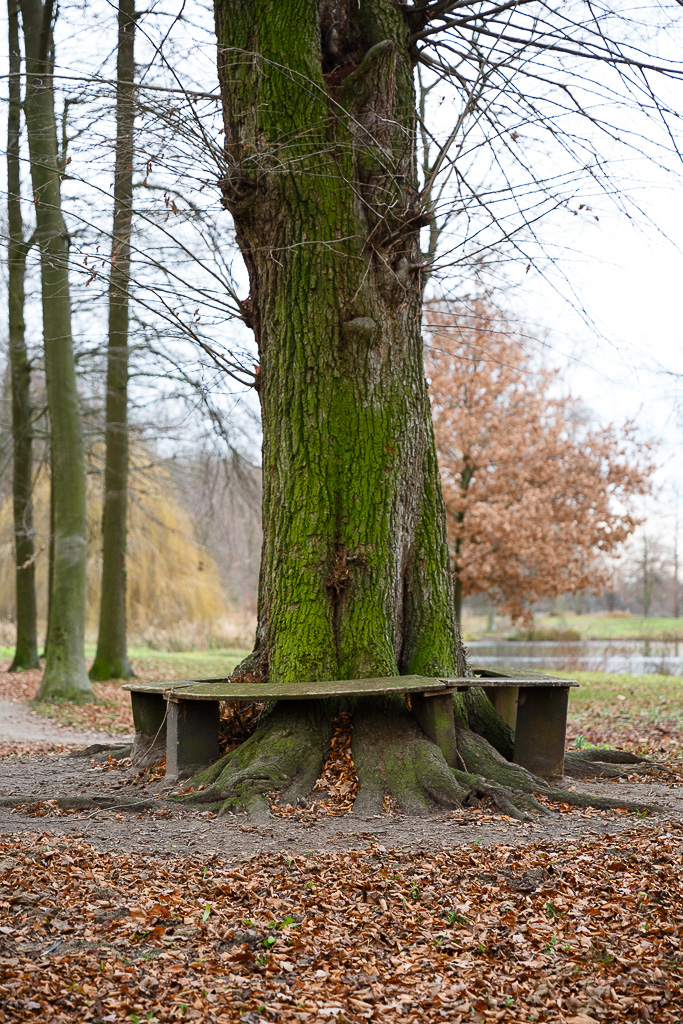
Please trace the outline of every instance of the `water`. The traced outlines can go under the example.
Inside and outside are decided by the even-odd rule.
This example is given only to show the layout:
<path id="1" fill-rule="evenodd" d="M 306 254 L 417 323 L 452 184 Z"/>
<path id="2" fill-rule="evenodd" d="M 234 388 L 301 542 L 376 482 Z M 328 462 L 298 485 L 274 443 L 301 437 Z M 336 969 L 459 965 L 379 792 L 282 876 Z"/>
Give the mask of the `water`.
<path id="1" fill-rule="evenodd" d="M 590 670 L 640 675 L 645 674 L 663 674 L 683 677 L 683 641 L 631 640 L 533 641 L 480 640 L 468 642 L 466 646 L 474 663 L 480 662 L 489 665 L 504 664 L 543 671 L 561 670 L 570 671 Z"/>

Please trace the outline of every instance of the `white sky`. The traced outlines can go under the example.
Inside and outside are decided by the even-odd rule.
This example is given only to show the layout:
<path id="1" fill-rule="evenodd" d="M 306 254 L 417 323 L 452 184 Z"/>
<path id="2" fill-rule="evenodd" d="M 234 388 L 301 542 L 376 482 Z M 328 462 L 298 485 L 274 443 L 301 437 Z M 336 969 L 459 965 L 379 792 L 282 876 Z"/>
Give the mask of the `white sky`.
<path id="1" fill-rule="evenodd" d="M 680 445 L 683 415 L 679 410 L 683 378 L 681 295 L 683 291 L 683 205 L 680 200 L 683 179 L 675 189 L 672 177 L 644 158 L 641 165 L 628 168 L 630 182 L 639 181 L 638 200 L 649 216 L 633 222 L 603 201 L 593 209 L 601 218 L 554 215 L 551 228 L 542 232 L 556 245 L 557 269 L 550 274 L 555 284 L 548 283 L 534 267 L 526 274 L 522 263 L 508 272 L 516 287 L 515 306 L 538 329 L 548 328 L 553 361 L 566 367 L 565 388 L 584 400 L 601 420 L 619 422 L 633 416 L 645 435 L 661 440 L 657 480 L 661 490 L 657 498 L 647 500 L 648 515 L 660 518 L 665 531 L 673 510 L 673 496 L 677 488 L 683 496 L 683 462 Z M 109 37 L 113 4 L 100 0 L 84 8 L 66 8 L 65 19 L 83 28 L 72 66 L 94 66 L 115 46 L 115 37 L 104 40 L 91 30 L 101 21 L 95 14 L 100 4 Z M 188 64 L 182 68 L 185 81 L 195 62 L 205 68 L 214 58 L 210 14 L 203 0 L 187 5 L 202 30 L 196 36 L 189 25 Z M 6 49 L 6 21 L 0 22 L 3 62 Z M 152 4 L 156 11 L 170 11 L 177 3 Z M 69 61 L 64 45 L 58 56 L 62 66 Z M 87 36 L 94 50 L 88 55 L 82 47 Z M 583 305 L 586 316 L 579 314 L 578 305 Z M 672 107 L 677 107 L 672 85 Z M 200 45 L 190 58 L 195 41 Z M 202 85 L 213 89 L 214 81 Z"/>

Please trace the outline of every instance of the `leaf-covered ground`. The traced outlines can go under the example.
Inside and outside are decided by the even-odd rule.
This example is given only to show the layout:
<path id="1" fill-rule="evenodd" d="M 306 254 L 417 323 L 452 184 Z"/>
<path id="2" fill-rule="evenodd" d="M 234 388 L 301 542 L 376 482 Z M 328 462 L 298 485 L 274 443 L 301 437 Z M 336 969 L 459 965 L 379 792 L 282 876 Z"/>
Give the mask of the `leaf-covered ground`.
<path id="1" fill-rule="evenodd" d="M 313 857 L 287 854 L 257 855 L 233 862 L 202 856 L 161 861 L 143 855 L 100 854 L 78 837 L 27 834 L 0 842 L 2 924 L 0 928 L 0 1021 L 103 1022 L 242 1021 L 246 1024 L 275 1021 L 449 1021 L 562 1022 L 568 1024 L 632 1021 L 672 1024 L 683 1020 L 683 828 L 680 822 L 639 825 L 618 836 L 591 837 L 574 843 L 396 852 L 381 846 Z"/>
<path id="2" fill-rule="evenodd" d="M 124 758 L 98 763 L 87 758 L 30 756 L 46 752 L 44 744 L 0 744 L 2 794 L 30 793 L 32 803 L 0 809 L 0 1022 L 36 1021 L 123 1024 L 146 1021 L 289 1022 L 421 1021 L 574 1024 L 683 1024 L 683 817 L 655 818 L 561 806 L 553 819 L 515 823 L 484 805 L 416 822 L 390 808 L 372 821 L 350 814 L 357 783 L 350 753 L 350 722 L 340 716 L 331 749 L 309 807 L 293 809 L 273 798 L 271 824 L 258 828 L 238 816 L 225 819 L 155 803 L 152 810 L 69 810 L 48 801 L 51 785 L 66 793 L 105 791 L 117 802 L 143 795 L 156 801 L 164 767 L 140 773 Z M 670 768 L 669 774 L 600 785 L 616 795 L 635 789 L 635 799 L 672 797 L 666 806 L 679 807 L 683 743 L 680 680 L 625 677 L 603 679 L 593 674 L 570 707 L 569 745 L 612 744 L 654 753 Z M 89 729 L 130 732 L 129 702 L 117 683 L 96 684 L 99 703 L 80 709 L 56 709 L 63 721 Z M 40 674 L 16 676 L 0 675 L 0 696 L 17 701 L 32 699 Z M 142 678 L 207 674 L 189 661 L 169 663 L 161 655 L 155 665 L 136 666 Z"/>

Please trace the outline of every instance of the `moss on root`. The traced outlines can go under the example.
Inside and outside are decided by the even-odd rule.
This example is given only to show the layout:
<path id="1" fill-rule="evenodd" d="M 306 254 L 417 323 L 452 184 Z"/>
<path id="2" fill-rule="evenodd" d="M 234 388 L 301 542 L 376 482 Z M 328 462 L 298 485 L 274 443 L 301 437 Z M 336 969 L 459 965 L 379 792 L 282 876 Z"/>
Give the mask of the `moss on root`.
<path id="1" fill-rule="evenodd" d="M 274 706 L 247 741 L 195 776 L 190 782 L 196 791 L 179 798 L 184 803 L 208 803 L 219 808 L 222 812 L 247 811 L 252 819 L 261 820 L 269 816 L 267 793 L 279 792 L 285 802 L 296 803 L 311 791 L 319 775 L 331 738 L 331 709 L 323 702 L 283 701 Z"/>
<path id="2" fill-rule="evenodd" d="M 356 711 L 352 736 L 352 752 L 360 787 L 354 808 L 357 813 L 376 814 L 382 810 L 385 796 L 394 797 L 405 813 L 417 816 L 427 815 L 433 806 L 453 808 L 463 805 L 468 792 L 460 786 L 446 763 L 440 749 L 426 737 L 407 707 L 401 710 L 389 709 L 381 702 L 364 702 Z"/>

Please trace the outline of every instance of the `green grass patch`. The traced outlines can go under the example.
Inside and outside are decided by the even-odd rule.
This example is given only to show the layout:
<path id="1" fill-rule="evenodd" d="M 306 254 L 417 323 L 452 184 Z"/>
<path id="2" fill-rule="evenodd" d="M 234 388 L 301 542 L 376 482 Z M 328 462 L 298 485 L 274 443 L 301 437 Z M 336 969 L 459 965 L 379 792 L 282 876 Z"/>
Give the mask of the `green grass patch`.
<path id="1" fill-rule="evenodd" d="M 496 622 L 496 633 L 487 633 L 488 621 L 487 616 L 465 614 L 463 622 L 463 636 L 466 641 L 485 637 L 489 639 L 564 640 L 596 639 L 601 640 L 638 640 L 683 641 L 683 618 L 647 618 L 627 613 L 613 613 L 590 615 L 567 613 L 563 615 L 536 615 L 532 628 L 512 624 L 506 616 L 498 616 Z"/>
<path id="2" fill-rule="evenodd" d="M 604 711 L 610 709 L 617 713 L 646 715 L 653 718 L 670 718 L 683 720 L 683 680 L 679 677 L 653 674 L 637 675 L 590 671 L 573 672 L 557 671 L 556 675 L 577 680 L 581 686 L 570 691 L 569 713 L 584 713 L 588 710 Z"/>
<path id="3" fill-rule="evenodd" d="M 249 652 L 248 650 L 234 649 L 212 650 L 192 652 L 161 652 L 141 647 L 132 647 L 129 651 L 129 657 L 133 668 L 137 675 L 148 678 L 171 678 L 227 676 Z"/>
<path id="4" fill-rule="evenodd" d="M 519 631 L 504 638 L 516 641 L 579 641 L 583 639 L 581 634 L 578 630 L 566 628 L 552 627 L 540 627 Z"/>

